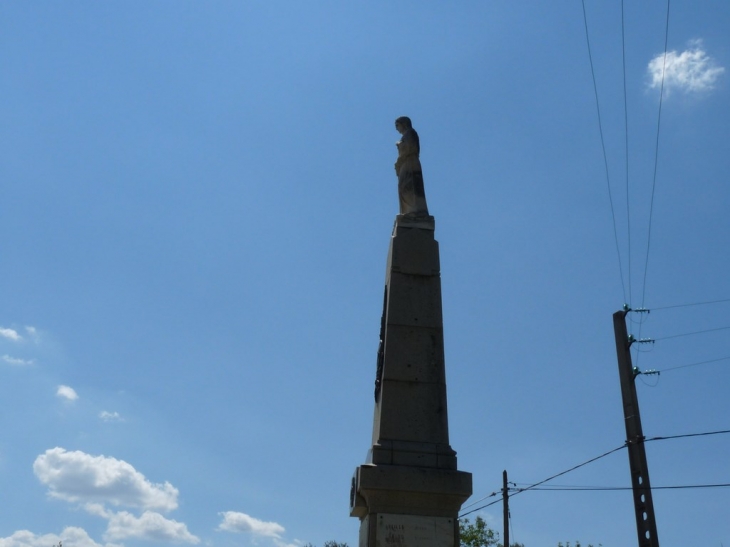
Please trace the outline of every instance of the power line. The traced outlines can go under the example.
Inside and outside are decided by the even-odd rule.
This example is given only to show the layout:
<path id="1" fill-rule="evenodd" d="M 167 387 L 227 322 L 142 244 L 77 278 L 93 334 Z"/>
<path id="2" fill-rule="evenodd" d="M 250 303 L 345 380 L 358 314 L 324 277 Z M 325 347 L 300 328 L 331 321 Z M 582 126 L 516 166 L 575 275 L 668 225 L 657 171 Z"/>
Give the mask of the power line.
<path id="1" fill-rule="evenodd" d="M 471 507 L 484 500 L 497 495 L 498 493 L 499 492 L 495 491 L 490 494 L 479 499 L 474 501 L 467 505 L 462 507 L 462 509 L 465 509 Z"/>
<path id="2" fill-rule="evenodd" d="M 542 484 L 603 458 L 626 447 L 627 443 L 623 444 L 600 455 L 585 461 L 564 471 L 551 476 L 543 480 L 523 488 L 516 488 L 513 496 L 529 490 L 552 490 L 569 489 L 569 487 L 537 488 Z M 648 442 L 652 441 L 725 434 L 730 433 L 730 429 L 714 431 L 666 436 L 659 436 L 643 439 L 638 442 Z M 713 487 L 730 486 L 730 484 L 719 484 L 717 485 L 701 485 L 679 486 L 652 487 L 652 489 L 706 488 Z M 470 514 L 495 504 L 503 501 L 503 497 L 481 506 L 459 515 L 460 519 Z M 590 489 L 599 490 L 620 489 L 631 490 L 631 487 L 585 487 L 586 490 Z M 465 508 L 471 507 L 486 499 L 498 495 L 498 491 L 495 491 L 490 494 L 464 507 Z"/>
<path id="3" fill-rule="evenodd" d="M 730 433 L 730 429 L 728 430 L 721 430 L 706 432 L 686 434 L 675 435 L 671 436 L 658 436 L 644 439 L 644 443 L 645 442 L 660 440 L 667 440 L 681 438 L 696 437 L 703 436 L 707 436 Z"/>
<path id="4" fill-rule="evenodd" d="M 582 487 L 578 486 L 572 487 L 551 487 L 538 488 L 534 488 L 533 490 L 540 491 L 620 491 L 633 490 L 633 487 Z M 652 486 L 650 490 L 692 489 L 716 488 L 725 487 L 730 487 L 730 483 L 720 483 L 716 484 L 686 485 L 658 486 Z"/>
<path id="5" fill-rule="evenodd" d="M 658 114 L 655 148 L 655 155 L 649 217 L 646 257 L 645 262 L 641 306 L 644 307 L 650 247 L 653 210 L 658 164 L 659 143 L 661 115 L 663 99 L 663 92 L 666 70 L 666 61 L 668 45 L 669 13 L 670 15 L 670 0 L 667 1 L 665 32 L 664 55 Z"/>
<path id="6" fill-rule="evenodd" d="M 673 305 L 661 307 L 652 307 L 650 311 L 656 311 L 677 308 L 694 306 L 705 305 L 730 302 L 730 299 L 718 299 L 720 300 L 707 301 L 692 303 Z"/>
<path id="7" fill-rule="evenodd" d="M 554 475 L 536 483 L 526 488 L 521 489 L 514 494 L 516 495 L 521 493 L 530 490 L 553 479 L 566 474 L 577 469 L 611 454 L 626 447 L 626 442 L 620 446 L 602 454 Z M 482 506 L 478 507 L 460 515 L 459 518 L 461 518 L 472 513 L 490 506 L 502 501 L 502 498 L 499 499 Z M 495 492 L 486 497 L 496 496 L 496 492 Z"/>
<path id="8" fill-rule="evenodd" d="M 632 303 L 632 278 L 631 274 L 632 270 L 631 264 L 632 260 L 631 245 L 631 226 L 629 180 L 629 142 L 628 119 L 627 94 L 626 83 L 626 65 L 625 42 L 625 30 L 624 1 L 621 1 L 621 25 L 622 47 L 623 88 L 624 108 L 625 136 L 625 167 L 626 189 L 627 230 L 628 250 L 628 274 L 629 296 L 628 302 Z"/>
<path id="9" fill-rule="evenodd" d="M 470 514 L 493 505 L 494 505 L 503 501 L 503 500 L 502 496 L 500 498 L 494 501 L 484 505 L 462 514 L 457 517 L 460 519 Z"/>
<path id="10" fill-rule="evenodd" d="M 598 460 L 626 447 L 626 442 L 620 446 L 608 451 L 596 457 L 590 459 L 584 462 L 564 471 L 547 478 L 532 485 L 526 488 L 521 489 L 519 493 L 529 490 L 556 478 L 560 476 L 564 475 L 588 464 Z"/>
<path id="11" fill-rule="evenodd" d="M 663 372 L 685 368 L 697 366 L 705 364 L 713 363 L 725 360 L 729 360 L 730 356 L 720 358 L 702 361 L 689 364 L 671 367 L 658 370 L 658 372 Z"/>
<path id="12" fill-rule="evenodd" d="M 642 288 L 641 307 L 644 308 L 650 249 L 655 191 L 658 167 L 659 142 L 660 134 L 660 127 L 663 97 L 663 92 L 666 70 L 666 61 L 668 45 L 669 14 L 670 12 L 670 0 L 667 0 L 667 5 L 665 29 L 664 55 L 661 86 L 660 91 L 657 125 L 655 147 L 655 154 L 650 205 L 648 225 L 646 253 Z M 641 353 L 637 349 L 636 360 L 637 367 Z M 641 337 L 641 330 L 643 323 L 640 323 L 639 330 L 639 337 Z"/>
<path id="13" fill-rule="evenodd" d="M 600 106 L 590 44 L 589 35 L 585 5 L 585 0 L 582 0 L 582 6 L 587 48 L 589 59 L 594 90 L 595 97 L 599 132 L 604 161 L 605 172 L 613 225 L 613 229 L 617 255 L 624 302 L 626 302 L 626 289 L 624 281 L 622 262 L 616 224 L 616 219 L 612 196 L 608 163 L 600 111 Z"/>
<path id="14" fill-rule="evenodd" d="M 510 531 L 510 540 L 509 542 L 505 542 L 505 544 L 509 543 L 510 545 L 512 544 L 516 544 L 512 523 L 511 510 L 510 510 L 508 514 L 509 523 Z M 509 545 L 506 546 L 509 547 Z"/>
<path id="15" fill-rule="evenodd" d="M 722 327 L 691 332 L 672 335 L 667 336 L 658 338 L 650 339 L 652 341 L 658 341 L 670 339 L 687 336 L 713 332 L 730 329 L 730 325 L 725 327 Z"/>

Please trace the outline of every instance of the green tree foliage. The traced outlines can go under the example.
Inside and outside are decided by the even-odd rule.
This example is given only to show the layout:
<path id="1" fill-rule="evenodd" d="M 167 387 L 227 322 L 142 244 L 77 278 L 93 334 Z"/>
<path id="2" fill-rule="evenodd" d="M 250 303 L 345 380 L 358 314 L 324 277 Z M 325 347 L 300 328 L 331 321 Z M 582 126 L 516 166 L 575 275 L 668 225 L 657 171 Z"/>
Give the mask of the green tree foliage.
<path id="1" fill-rule="evenodd" d="M 459 521 L 460 542 L 462 547 L 504 547 L 499 541 L 499 533 L 491 529 L 481 517 L 477 516 L 473 524 L 466 518 Z M 510 543 L 510 547 L 526 547 L 521 543 Z M 561 545 L 558 547 L 571 547 Z M 579 544 L 574 547 L 580 547 Z"/>
<path id="2" fill-rule="evenodd" d="M 459 520 L 459 530 L 461 547 L 504 547 L 499 541 L 499 533 L 487 526 L 486 522 L 482 517 L 477 516 L 473 524 L 467 518 Z M 349 547 L 347 543 L 341 543 L 334 541 L 326 541 L 323 547 Z M 578 540 L 575 544 L 558 542 L 557 547 L 583 547 Z M 509 547 L 526 547 L 521 543 L 511 543 Z M 302 547 L 316 547 L 312 544 L 308 543 Z M 591 543 L 586 547 L 594 547 Z M 59 541 L 58 547 L 62 547 Z M 600 543 L 597 547 L 603 547 Z"/>
<path id="3" fill-rule="evenodd" d="M 498 535 L 495 531 L 488 527 L 484 519 L 479 516 L 477 516 L 473 524 L 466 518 L 459 520 L 459 530 L 460 540 L 462 547 L 487 547 L 496 546 L 498 541 Z"/>

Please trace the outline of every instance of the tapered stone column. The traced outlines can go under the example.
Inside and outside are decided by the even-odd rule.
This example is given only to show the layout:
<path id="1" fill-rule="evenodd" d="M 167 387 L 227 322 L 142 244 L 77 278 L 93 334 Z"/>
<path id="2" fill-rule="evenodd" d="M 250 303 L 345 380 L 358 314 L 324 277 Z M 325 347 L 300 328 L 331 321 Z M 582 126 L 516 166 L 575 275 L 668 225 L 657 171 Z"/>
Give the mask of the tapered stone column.
<path id="1" fill-rule="evenodd" d="M 365 464 L 356 469 L 351 488 L 351 516 L 361 518 L 359 547 L 453 547 L 458 545 L 458 510 L 472 492 L 471 474 L 457 470 L 456 454 L 449 444 L 438 243 L 434 238 L 434 217 L 427 216 L 414 219 L 404 215 L 397 215 L 388 254 L 383 314 L 376 380 L 372 445 Z"/>

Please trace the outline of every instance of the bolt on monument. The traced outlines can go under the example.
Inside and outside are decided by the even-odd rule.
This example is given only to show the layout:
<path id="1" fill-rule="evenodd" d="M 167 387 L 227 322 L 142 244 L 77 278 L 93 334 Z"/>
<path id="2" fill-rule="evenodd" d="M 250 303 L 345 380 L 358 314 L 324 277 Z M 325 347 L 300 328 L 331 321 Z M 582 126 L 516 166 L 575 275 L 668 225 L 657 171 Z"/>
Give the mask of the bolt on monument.
<path id="1" fill-rule="evenodd" d="M 350 499 L 350 515 L 360 519 L 359 547 L 457 547 L 459 543 L 458 511 L 472 492 L 472 474 L 457 470 L 456 453 L 449 444 L 441 295 L 440 268 L 438 242 L 434 239 L 435 219 L 428 214 L 420 158 L 420 142 L 409 118 L 400 116 L 394 124 L 401 136 L 395 168 L 398 179 L 400 213 L 396 217 L 387 258 L 384 298 L 375 381 L 375 403 L 372 444 L 365 463 L 357 468 L 352 480 Z"/>

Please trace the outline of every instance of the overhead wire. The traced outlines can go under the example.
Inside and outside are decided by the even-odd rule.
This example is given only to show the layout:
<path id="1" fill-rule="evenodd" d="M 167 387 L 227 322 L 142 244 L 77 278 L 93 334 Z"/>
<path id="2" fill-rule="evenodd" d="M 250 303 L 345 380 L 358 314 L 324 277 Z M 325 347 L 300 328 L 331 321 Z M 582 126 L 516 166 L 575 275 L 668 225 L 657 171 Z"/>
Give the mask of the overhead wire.
<path id="1" fill-rule="evenodd" d="M 663 93 L 666 71 L 666 62 L 668 46 L 668 38 L 670 7 L 670 0 L 667 0 L 667 4 L 665 28 L 664 53 L 662 75 L 660 90 L 657 125 L 656 135 L 654 164 L 650 205 L 646 255 L 644 269 L 641 306 L 644 307 L 646 292 L 646 284 L 648 268 L 650 250 L 653 209 L 655 193 L 658 168 L 659 147 L 660 137 L 661 118 L 663 99 Z"/>
<path id="2" fill-rule="evenodd" d="M 573 471 L 582 467 L 605 457 L 626 447 L 626 442 L 620 446 L 606 452 L 600 455 L 585 461 L 564 471 L 551 476 L 530 486 L 517 490 L 514 495 L 530 490 L 549 481 Z M 499 499 L 461 514 L 458 518 L 461 518 L 472 513 L 495 504 L 502 500 L 503 498 Z M 497 495 L 497 491 L 481 499 L 484 499 Z"/>
<path id="3" fill-rule="evenodd" d="M 584 462 L 564 471 L 547 478 L 519 491 L 515 495 L 531 489 L 536 487 L 549 481 L 573 471 L 588 464 L 603 458 L 626 447 L 628 445 L 625 443 L 620 446 L 606 452 L 600 455 L 590 459 Z"/>
<path id="4" fill-rule="evenodd" d="M 515 482 L 515 488 L 510 488 L 514 493 L 512 497 L 523 492 L 533 490 L 544 490 L 557 489 L 559 487 L 539 489 L 538 487 L 556 478 L 564 475 L 605 457 L 622 449 L 627 447 L 628 443 L 624 442 L 623 444 L 600 455 L 592 458 L 570 468 L 526 487 L 519 487 Z M 704 432 L 665 436 L 657 436 L 643 439 L 641 442 L 646 442 L 715 435 L 730 433 L 730 429 Z M 503 501 L 503 496 L 491 502 L 459 515 L 459 519 L 480 510 Z M 465 508 L 471 507 L 486 499 L 496 496 L 502 490 L 496 491 L 464 507 Z M 652 487 L 652 489 L 657 488 L 681 488 L 679 487 Z M 603 487 L 589 487 L 595 489 L 606 489 Z M 708 487 L 710 486 L 696 485 L 696 487 Z M 631 489 L 629 486 L 624 489 Z"/>
<path id="5" fill-rule="evenodd" d="M 508 516 L 510 532 L 510 544 L 516 544 L 513 527 L 511 514 L 511 510 L 512 509 L 508 510 Z M 505 546 L 508 547 L 510 546 Z"/>
<path id="6" fill-rule="evenodd" d="M 654 203 L 658 166 L 661 118 L 663 99 L 663 93 L 666 71 L 666 62 L 668 46 L 669 15 L 670 13 L 670 0 L 667 0 L 667 5 L 665 27 L 665 33 L 663 63 L 661 84 L 660 89 L 654 157 L 654 164 L 652 180 L 652 187 L 650 203 L 645 261 L 642 287 L 641 308 L 645 307 L 646 286 L 650 251 Z M 639 362 L 640 353 L 637 348 L 637 367 Z M 639 328 L 639 337 L 641 337 L 641 329 L 644 322 L 641 322 Z"/>
<path id="7" fill-rule="evenodd" d="M 630 306 L 633 302 L 632 291 L 632 278 L 631 273 L 632 269 L 631 265 L 632 261 L 631 242 L 631 227 L 629 179 L 629 142 L 628 119 L 626 76 L 625 32 L 624 1 L 621 1 L 621 26 L 622 48 L 623 86 L 624 112 L 625 138 L 625 162 L 626 196 L 627 231 L 628 253 L 628 276 L 629 298 L 628 302 Z"/>
<path id="8" fill-rule="evenodd" d="M 472 502 L 462 507 L 462 509 L 465 509 L 477 504 L 484 500 L 497 495 L 498 493 L 499 492 L 495 491 L 490 494 Z"/>
<path id="9" fill-rule="evenodd" d="M 658 372 L 663 372 L 685 368 L 688 368 L 701 365 L 713 363 L 726 360 L 730 360 L 730 356 L 723 357 L 709 360 L 707 360 L 693 363 L 671 367 L 668 368 L 658 369 Z"/>
<path id="10" fill-rule="evenodd" d="M 660 307 L 652 307 L 650 311 L 657 311 L 670 309 L 703 305 L 707 305 L 719 303 L 723 303 L 730 302 L 730 298 L 726 299 L 722 299 L 683 304 L 672 305 Z"/>
<path id="11" fill-rule="evenodd" d="M 623 80 L 625 160 L 626 197 L 628 264 L 628 302 L 626 296 L 626 287 L 616 220 L 616 216 L 610 181 L 610 173 L 606 150 L 595 71 L 592 55 L 585 0 L 582 0 L 582 8 L 587 47 L 596 103 L 597 116 L 612 218 L 615 243 L 619 266 L 624 302 L 631 304 L 633 299 L 632 280 L 632 273 L 630 187 L 630 168 L 627 89 L 626 66 L 626 32 L 624 1 L 621 1 L 622 74 Z M 657 180 L 662 107 L 663 103 L 663 92 L 665 80 L 668 45 L 668 35 L 670 15 L 670 0 L 667 0 L 667 4 L 665 24 L 664 54 L 657 123 L 654 156 L 654 164 L 647 234 L 647 242 L 641 293 L 641 307 L 644 307 L 648 274 L 648 268 L 651 245 L 652 222 Z"/>
<path id="12" fill-rule="evenodd" d="M 585 4 L 585 0 L 581 0 L 586 40 L 588 54 L 596 104 L 597 117 L 613 226 L 614 237 L 619 267 L 620 277 L 624 300 L 626 302 L 626 288 L 616 221 L 616 217 L 612 194 L 607 156 L 594 65 L 592 56 Z M 660 90 L 654 157 L 654 164 L 647 236 L 647 242 L 642 287 L 641 308 L 644 309 L 651 242 L 654 200 L 656 191 L 664 81 L 666 69 L 670 7 L 670 0 L 667 1 L 664 48 L 664 60 Z M 625 157 L 628 246 L 628 265 L 629 303 L 632 298 L 631 271 L 631 232 L 630 211 L 628 110 L 627 102 L 624 5 L 622 0 L 621 5 L 623 79 L 625 140 Z M 627 443 L 529 486 L 515 489 L 514 495 L 531 490 L 631 490 L 631 487 L 623 487 L 567 488 L 551 487 L 539 488 L 542 484 L 603 458 L 626 447 Z M 644 441 L 652 441 L 728 433 L 730 430 L 649 438 Z M 728 487 L 730 484 L 713 484 L 711 485 L 688 485 L 657 487 L 652 489 L 674 489 Z M 712 301 L 653 308 L 657 310 L 724 302 L 730 302 L 730 299 Z M 500 498 L 461 514 L 460 518 L 500 502 L 504 498 Z M 664 369 L 670 370 L 730 359 L 727 357 Z M 730 327 L 725 327 L 660 338 L 665 339 L 726 329 Z M 489 498 L 497 495 L 496 491 L 464 507 L 471 507 Z"/>
<path id="13" fill-rule="evenodd" d="M 458 517 L 460 519 L 468 515 L 480 510 L 496 504 L 503 501 L 503 497 L 500 497 L 500 498 L 493 501 L 489 503 L 474 509 L 465 513 L 460 514 Z"/>
<path id="14" fill-rule="evenodd" d="M 652 339 L 653 342 L 659 341 L 688 336 L 726 330 L 730 329 L 730 326 L 722 327 L 697 331 L 690 332 L 686 333 L 671 335 Z"/>
<path id="15" fill-rule="evenodd" d="M 633 490 L 633 487 L 582 487 L 578 486 L 574 487 L 552 487 L 549 486 L 541 488 L 535 488 L 536 491 L 620 491 Z M 720 483 L 716 484 L 681 485 L 663 486 L 651 486 L 651 490 L 691 489 L 715 488 L 724 487 L 730 487 L 730 483 Z"/>
<path id="16" fill-rule="evenodd" d="M 639 338 L 635 341 L 639 342 L 637 349 L 637 356 L 635 368 L 639 371 L 638 363 L 638 358 L 641 354 L 653 350 L 655 342 L 664 341 L 684 337 L 721 331 L 730 330 L 730 326 L 724 326 L 715 328 L 676 334 L 654 338 Z M 706 360 L 680 365 L 658 369 L 652 369 L 650 373 L 659 373 L 674 370 L 686 368 L 728 360 L 730 356 L 724 356 L 722 357 Z M 651 344 L 648 349 L 642 350 L 640 344 Z M 640 370 L 638 374 L 644 374 Z"/>
<path id="17" fill-rule="evenodd" d="M 606 452 L 596 457 L 590 459 L 582 463 L 572 467 L 566 470 L 551 476 L 541 481 L 532 484 L 524 488 L 516 488 L 513 497 L 518 494 L 535 489 L 539 486 L 553 479 L 566 474 L 588 464 L 598 460 L 626 447 L 626 442 L 620 446 Z M 497 502 L 496 501 L 471 511 L 470 513 L 493 504 Z"/>
<path id="18" fill-rule="evenodd" d="M 585 0 L 582 0 L 582 6 L 587 48 L 593 84 L 595 98 L 599 132 L 604 163 L 609 200 L 613 225 L 613 230 L 618 262 L 624 302 L 626 302 L 626 289 L 617 229 L 615 211 L 613 202 L 608 163 L 600 109 L 600 105 L 590 43 L 589 34 L 585 4 Z"/>
<path id="19" fill-rule="evenodd" d="M 718 430 L 714 431 L 697 433 L 683 434 L 668 436 L 657 436 L 649 438 L 645 438 L 643 442 L 647 442 L 661 440 L 668 440 L 681 438 L 685 438 L 705 436 L 709 436 L 722 434 L 726 434 L 730 433 L 730 429 L 726 430 Z"/>

